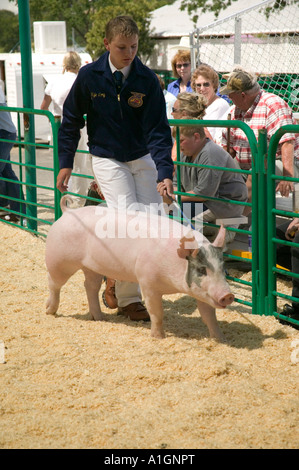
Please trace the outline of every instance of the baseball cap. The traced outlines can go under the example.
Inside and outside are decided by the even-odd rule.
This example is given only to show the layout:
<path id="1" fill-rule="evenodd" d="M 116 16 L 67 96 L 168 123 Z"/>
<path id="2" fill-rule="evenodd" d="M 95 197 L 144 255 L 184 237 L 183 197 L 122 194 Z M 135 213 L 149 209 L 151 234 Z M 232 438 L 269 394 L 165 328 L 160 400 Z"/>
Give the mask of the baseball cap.
<path id="1" fill-rule="evenodd" d="M 257 77 L 252 74 L 240 68 L 235 68 L 232 72 L 228 74 L 224 74 L 223 76 L 227 81 L 226 85 L 219 89 L 221 94 L 225 94 L 227 95 L 231 93 L 238 92 L 243 92 L 252 89 L 257 81 Z"/>

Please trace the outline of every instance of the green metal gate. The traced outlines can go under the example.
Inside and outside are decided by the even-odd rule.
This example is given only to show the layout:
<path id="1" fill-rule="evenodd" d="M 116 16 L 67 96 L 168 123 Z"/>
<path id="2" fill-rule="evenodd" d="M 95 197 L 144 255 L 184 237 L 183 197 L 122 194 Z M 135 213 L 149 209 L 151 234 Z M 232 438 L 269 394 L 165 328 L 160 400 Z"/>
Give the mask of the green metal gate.
<path id="1" fill-rule="evenodd" d="M 281 275 L 292 278 L 299 278 L 299 274 L 282 270 L 276 263 L 276 250 L 278 244 L 283 244 L 289 246 L 295 246 L 299 248 L 299 244 L 289 241 L 282 241 L 276 238 L 276 216 L 292 217 L 298 217 L 298 213 L 276 209 L 275 196 L 275 181 L 282 180 L 294 181 L 295 183 L 299 183 L 299 178 L 281 177 L 275 176 L 275 157 L 279 141 L 285 133 L 299 133 L 299 125 L 288 125 L 280 128 L 272 137 L 269 144 L 267 163 L 267 191 L 266 206 L 267 218 L 263 219 L 267 221 L 267 240 L 268 244 L 267 257 L 267 273 L 268 285 L 267 289 L 269 298 L 265 299 L 267 306 L 267 314 L 295 324 L 299 326 L 299 321 L 287 317 L 277 312 L 277 298 L 284 298 L 293 301 L 299 301 L 297 298 L 277 291 L 277 275 Z"/>

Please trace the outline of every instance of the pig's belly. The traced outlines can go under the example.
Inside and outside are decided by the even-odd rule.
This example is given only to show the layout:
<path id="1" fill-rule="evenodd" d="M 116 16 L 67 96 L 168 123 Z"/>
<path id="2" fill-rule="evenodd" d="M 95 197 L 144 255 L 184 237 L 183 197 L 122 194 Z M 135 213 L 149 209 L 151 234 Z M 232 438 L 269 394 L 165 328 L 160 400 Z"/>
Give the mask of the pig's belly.
<path id="1" fill-rule="evenodd" d="M 155 256 L 155 248 L 150 240 L 136 240 L 120 239 L 118 238 L 113 240 L 98 240 L 88 247 L 88 253 L 82 258 L 82 266 L 109 277 L 123 281 L 138 282 L 138 273 L 142 270 L 152 269 L 146 261 Z"/>

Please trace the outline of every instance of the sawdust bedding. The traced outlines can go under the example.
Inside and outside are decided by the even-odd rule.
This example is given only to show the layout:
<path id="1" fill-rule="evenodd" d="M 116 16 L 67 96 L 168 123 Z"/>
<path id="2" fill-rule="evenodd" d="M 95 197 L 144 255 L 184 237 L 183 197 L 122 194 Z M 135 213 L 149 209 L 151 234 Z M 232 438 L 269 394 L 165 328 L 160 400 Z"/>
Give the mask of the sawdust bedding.
<path id="1" fill-rule="evenodd" d="M 154 449 L 187 449 L 276 448 L 293 449 L 298 447 L 298 357 L 294 349 L 294 342 L 299 341 L 299 332 L 292 327 L 282 325 L 273 317 L 251 315 L 249 307 L 234 303 L 225 311 L 219 309 L 217 317 L 227 340 L 226 344 L 220 344 L 208 338 L 206 329 L 199 316 L 194 300 L 182 295 L 166 296 L 164 302 L 166 339 L 162 340 L 151 339 L 150 324 L 131 322 L 104 308 L 105 322 L 90 321 L 81 272 L 77 273 L 62 290 L 60 309 L 56 317 L 45 315 L 45 304 L 48 293 L 44 257 L 45 241 L 21 230 L 2 223 L 0 227 L 1 241 L 1 295 L 0 338 L 5 344 L 5 362 L 0 364 L 1 381 L 0 388 L 0 448 L 49 448 Z M 233 286 L 235 294 L 249 296 L 248 290 L 235 291 L 240 288 Z M 251 274 L 239 272 L 235 274 L 245 279 Z M 279 287 L 290 291 L 290 286 L 286 283 Z"/>

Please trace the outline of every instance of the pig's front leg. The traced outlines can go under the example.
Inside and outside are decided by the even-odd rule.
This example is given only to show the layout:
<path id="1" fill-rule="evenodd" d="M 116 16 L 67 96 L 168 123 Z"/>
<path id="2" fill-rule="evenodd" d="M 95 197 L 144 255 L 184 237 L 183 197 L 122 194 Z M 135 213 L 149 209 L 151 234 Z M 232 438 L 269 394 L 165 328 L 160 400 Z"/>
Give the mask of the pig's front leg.
<path id="1" fill-rule="evenodd" d="M 211 338 L 215 338 L 216 340 L 220 342 L 224 342 L 225 340 L 224 336 L 221 330 L 220 329 L 217 321 L 215 308 L 204 302 L 197 300 L 197 305 L 201 316 L 203 321 L 208 328 L 210 335 Z"/>
<path id="2" fill-rule="evenodd" d="M 83 270 L 85 276 L 85 280 L 84 284 L 87 296 L 89 307 L 89 312 L 91 315 L 93 320 L 98 321 L 103 320 L 104 316 L 103 318 L 99 301 L 99 291 L 101 287 L 102 281 L 102 275 L 86 269 Z"/>
<path id="3" fill-rule="evenodd" d="M 165 335 L 163 327 L 163 318 L 162 295 L 155 293 L 154 287 L 150 288 L 148 286 L 144 289 L 141 284 L 140 284 L 146 307 L 148 312 L 150 316 L 151 324 L 151 336 L 158 339 L 162 339 L 165 338 Z"/>

